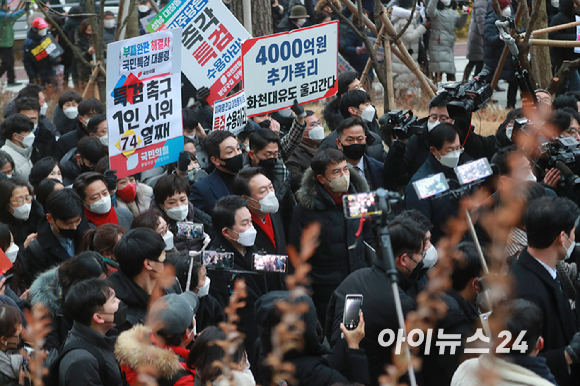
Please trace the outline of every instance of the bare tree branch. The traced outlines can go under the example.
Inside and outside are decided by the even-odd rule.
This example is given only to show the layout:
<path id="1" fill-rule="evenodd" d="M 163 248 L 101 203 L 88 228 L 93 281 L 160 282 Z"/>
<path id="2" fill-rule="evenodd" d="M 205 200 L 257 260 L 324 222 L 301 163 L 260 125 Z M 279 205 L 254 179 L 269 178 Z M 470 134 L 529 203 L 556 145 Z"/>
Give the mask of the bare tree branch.
<path id="1" fill-rule="evenodd" d="M 410 25 L 414 17 L 414 15 L 417 3 L 417 0 L 413 0 L 413 5 L 411 10 L 411 14 L 408 19 L 405 26 L 404 26 L 402 30 L 398 32 L 396 36 L 391 38 L 392 37 L 387 38 L 391 41 L 395 41 L 400 39 L 403 35 Z"/>
<path id="2" fill-rule="evenodd" d="M 569 72 L 576 69 L 580 66 L 580 59 L 577 59 L 570 62 L 564 62 L 558 71 L 554 76 L 548 90 L 551 94 L 555 93 L 559 86 L 567 77 Z"/>
<path id="3" fill-rule="evenodd" d="M 115 38 L 115 40 L 118 40 L 121 31 L 125 28 L 129 21 L 130 16 L 135 10 L 135 6 L 137 2 L 136 0 L 126 0 L 124 1 L 129 1 L 131 2 L 129 6 L 128 13 L 125 17 L 125 18 L 121 24 L 120 28 L 118 28 Z"/>
<path id="4" fill-rule="evenodd" d="M 542 1 L 543 0 L 535 0 L 533 6 L 532 14 L 528 24 L 526 27 L 526 31 L 524 39 L 522 43 L 526 45 L 526 46 L 529 45 L 529 40 L 534 28 L 534 24 L 536 23 L 539 13 L 539 8 L 541 7 Z M 523 12 L 526 14 L 529 12 Z"/>

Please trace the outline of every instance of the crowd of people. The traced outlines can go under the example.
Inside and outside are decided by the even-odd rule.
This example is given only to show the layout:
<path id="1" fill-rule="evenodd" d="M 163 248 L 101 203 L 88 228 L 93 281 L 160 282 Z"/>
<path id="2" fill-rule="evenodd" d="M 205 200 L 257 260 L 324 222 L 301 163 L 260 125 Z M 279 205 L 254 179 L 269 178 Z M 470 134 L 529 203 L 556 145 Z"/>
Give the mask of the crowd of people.
<path id="1" fill-rule="evenodd" d="M 415 345 L 411 351 L 422 362 L 413 376 L 402 370 L 400 382 L 424 385 L 577 385 L 580 381 L 579 249 L 574 236 L 580 220 L 580 150 L 580 85 L 574 68 L 555 97 L 544 89 L 535 89 L 535 105 L 515 110 L 518 84 L 509 78 L 508 115 L 493 135 L 478 135 L 470 119 L 448 107 L 451 99 L 438 96 L 428 104 L 428 115 L 417 121 L 422 130 L 411 136 L 379 119 L 371 95 L 365 91 L 359 77 L 368 57 L 358 36 L 341 25 L 340 50 L 356 70 L 342 72 L 337 79 L 338 94 L 325 101 L 323 111 L 296 102 L 290 108 L 249 118 L 240 134 L 212 130 L 213 110 L 206 100 L 208 89 L 183 90 L 185 103 L 182 113 L 184 149 L 175 163 L 122 177 L 108 164 L 109 135 L 104 103 L 67 88 L 59 93 L 51 112 L 46 99 L 56 65 L 65 65 L 64 77 L 86 82 L 89 69 L 67 55 L 42 67 L 23 56 L 30 82 L 4 107 L 0 131 L 0 266 L 4 267 L 0 281 L 0 385 L 123 385 L 143 385 L 143 373 L 153 374 L 158 385 L 316 385 L 383 384 L 381 377 L 396 360 L 395 345 L 384 344 L 384 330 L 399 331 L 398 307 L 406 317 L 422 311 L 426 298 L 440 302 L 445 310 L 433 322 L 433 342 Z M 454 80 L 456 70 L 453 58 L 456 28 L 463 27 L 471 10 L 448 0 L 430 1 L 413 17 L 403 37 L 412 55 L 436 79 Z M 499 0 L 499 11 L 485 0 L 474 0 L 465 77 L 492 63 L 502 43 L 490 25 L 516 8 L 506 0 Z M 273 25 L 277 31 L 292 30 L 336 19 L 332 8 L 343 9 L 338 0 L 272 1 Z M 58 22 L 89 62 L 94 53 L 91 27 L 82 7 L 74 7 Z M 350 213 L 343 198 L 382 189 L 393 193 L 386 228 L 378 227 L 370 216 L 345 215 L 365 212 L 364 203 L 379 204 L 372 194 L 352 201 L 357 204 Z M 40 14 L 32 14 L 25 51 L 53 30 Z M 0 73 L 7 72 L 9 85 L 14 85 L 13 30 L 11 43 L 2 36 Z M 572 0 L 546 4 L 552 25 L 571 21 Z M 345 297 L 355 294 L 363 299 L 355 329 L 345 327 Z M 39 309 L 49 331 L 37 341 L 27 325 L 35 321 L 24 314 Z M 394 7 L 393 24 L 403 27 L 413 5 L 402 0 Z M 476 337 L 491 338 L 491 354 L 468 355 Z M 573 57 L 568 47 L 552 51 L 554 68 Z M 107 13 L 103 22 L 107 38 L 114 42 L 115 16 Z M 43 379 L 28 367 L 35 355 L 45 358 Z M 289 312 L 298 312 L 299 326 L 280 333 Z M 152 14 L 151 2 L 141 0 L 136 10 L 140 19 Z M 388 230 L 393 261 L 384 256 L 381 238 Z M 459 225 L 467 207 L 474 221 L 473 232 Z M 232 303 L 241 339 L 231 339 Z M 315 245 L 307 243 L 312 224 L 320 224 Z M 24 9 L 9 13 L 4 6 L 5 23 L 25 14 Z M 433 185 L 436 191 L 426 198 L 415 187 Z M 292 376 L 281 370 L 276 356 L 293 367 Z M 512 280 L 511 291 L 497 285 L 497 277 Z M 245 282 L 244 299 L 236 304 L 240 278 Z M 452 336 L 457 336 L 457 350 L 444 350 Z M 457 178 L 457 166 L 466 165 L 467 179 Z M 373 15 L 373 1 L 362 1 L 368 16 Z M 515 76 L 508 60 L 501 76 Z M 401 69 L 399 84 L 409 84 L 408 74 Z M 308 253 L 308 268 L 295 256 Z M 395 272 L 399 293 L 390 285 Z M 307 285 L 297 280 L 307 270 Z M 298 281 L 306 291 L 291 291 Z M 573 40 L 561 34 L 554 39 Z"/>

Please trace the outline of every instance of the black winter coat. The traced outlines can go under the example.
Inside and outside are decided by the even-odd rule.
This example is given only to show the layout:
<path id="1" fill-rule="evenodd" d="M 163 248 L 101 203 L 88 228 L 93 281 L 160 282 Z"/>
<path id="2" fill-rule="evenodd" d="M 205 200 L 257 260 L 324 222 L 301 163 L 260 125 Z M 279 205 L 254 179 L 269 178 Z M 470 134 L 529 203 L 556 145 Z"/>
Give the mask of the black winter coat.
<path id="1" fill-rule="evenodd" d="M 27 237 L 32 233 L 37 233 L 41 220 L 45 217 L 44 210 L 40 204 L 36 200 L 32 200 L 32 205 L 29 217 L 26 221 L 24 221 L 17 219 L 11 214 L 10 214 L 6 208 L 0 208 L 0 222 L 8 226 L 13 236 L 15 242 L 20 248 L 22 250 L 24 249 L 23 244 Z"/>
<path id="2" fill-rule="evenodd" d="M 207 327 L 212 326 L 216 326 L 220 323 L 225 321 L 225 316 L 224 316 L 222 308 L 215 298 L 209 294 L 199 298 L 200 304 L 197 312 L 195 317 L 196 321 L 196 330 L 198 333 L 202 331 Z"/>
<path id="3" fill-rule="evenodd" d="M 345 219 L 342 206 L 338 206 L 318 181 L 312 169 L 308 169 L 304 175 L 302 186 L 296 194 L 298 203 L 294 210 L 289 237 L 289 244 L 299 249 L 301 236 L 305 227 L 314 222 L 320 223 L 321 227 L 318 247 L 308 262 L 313 266 L 310 275 L 313 293 L 312 297 L 317 309 L 319 319 L 324 327 L 327 305 L 332 293 L 349 274 L 361 268 L 370 267 L 372 255 L 363 242 L 364 241 L 371 245 L 375 245 L 374 237 L 369 220 L 365 221 L 361 240 L 356 240 L 356 234 L 358 230 L 360 221 L 356 219 Z M 368 191 L 368 184 L 354 169 L 350 169 L 350 184 L 349 193 L 359 193 Z"/>
<path id="4" fill-rule="evenodd" d="M 77 149 L 78 148 L 74 147 L 63 156 L 60 161 L 60 166 L 64 184 L 66 185 L 74 183 L 74 180 L 81 174 L 81 170 L 76 159 Z"/>
<path id="5" fill-rule="evenodd" d="M 411 178 L 419 169 L 423 165 L 429 154 L 428 134 L 427 131 L 422 136 L 412 135 L 405 144 L 399 140 L 392 143 L 384 163 L 384 172 L 386 176 L 393 180 L 398 188 L 402 188 L 406 187 Z M 426 127 L 426 119 L 424 123 Z"/>
<path id="6" fill-rule="evenodd" d="M 574 0 L 561 0 L 559 6 L 559 11 L 552 19 L 549 26 L 555 26 L 568 23 L 575 21 L 574 4 Z M 550 47 L 550 53 L 552 65 L 555 72 L 562 64 L 566 60 L 572 61 L 580 57 L 580 55 L 574 53 L 574 47 L 570 48 Z M 555 31 L 548 34 L 550 40 L 577 41 L 576 27 L 572 27 Z"/>
<path id="7" fill-rule="evenodd" d="M 33 145 L 34 150 L 31 155 L 31 160 L 33 164 L 45 157 L 53 157 L 58 159 L 57 143 L 56 139 L 54 135 L 44 123 L 44 120 L 39 120 L 37 131 L 35 133 L 35 139 Z"/>
<path id="8" fill-rule="evenodd" d="M 498 20 L 497 15 L 494 10 L 489 7 L 485 18 L 484 41 L 484 63 L 492 69 L 496 70 L 505 45 L 504 41 L 500 40 L 498 30 L 494 22 Z M 508 55 L 501 73 L 500 78 L 510 82 L 516 82 L 515 73 L 515 69 L 511 55 Z"/>
<path id="9" fill-rule="evenodd" d="M 78 117 L 76 118 L 70 119 L 65 115 L 63 111 L 58 104 L 54 108 L 52 117 L 54 125 L 56 126 L 58 133 L 62 136 L 76 129 L 77 127 Z"/>
<path id="10" fill-rule="evenodd" d="M 77 124 L 76 129 L 60 137 L 57 143 L 58 153 L 58 158 L 61 158 L 72 149 L 77 147 L 78 143 L 80 139 L 88 135 L 81 123 L 77 120 Z"/>
<path id="11" fill-rule="evenodd" d="M 270 216 L 274 233 L 275 247 L 274 246 L 266 234 L 258 225 L 254 224 L 257 233 L 254 245 L 260 253 L 265 252 L 268 254 L 283 255 L 287 255 L 286 246 L 286 240 L 283 221 L 279 213 L 272 213 Z M 265 275 L 267 283 L 268 291 L 282 290 L 285 289 L 285 285 L 286 273 L 266 273 Z"/>

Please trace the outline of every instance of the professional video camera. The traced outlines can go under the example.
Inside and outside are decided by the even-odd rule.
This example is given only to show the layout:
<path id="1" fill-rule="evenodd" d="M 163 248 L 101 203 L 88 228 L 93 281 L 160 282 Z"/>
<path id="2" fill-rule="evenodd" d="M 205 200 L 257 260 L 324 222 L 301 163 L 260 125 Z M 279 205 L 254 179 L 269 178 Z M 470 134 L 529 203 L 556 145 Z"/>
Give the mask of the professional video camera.
<path id="1" fill-rule="evenodd" d="M 485 83 L 488 77 L 492 75 L 490 68 L 486 66 L 478 75 L 471 80 L 465 83 L 457 82 L 453 84 L 445 86 L 442 94 L 446 94 L 446 98 L 453 100 L 447 106 L 450 118 L 462 114 L 475 112 L 482 108 L 491 98 L 493 91 L 490 84 Z"/>
<path id="2" fill-rule="evenodd" d="M 418 122 L 418 118 L 414 115 L 412 111 L 408 109 L 409 110 L 392 110 L 382 116 L 379 120 L 379 124 L 382 132 L 390 133 L 394 130 L 393 134 L 399 139 L 403 139 L 404 140 L 410 138 L 413 134 L 420 135 L 424 134 L 426 130 L 425 126 L 421 123 Z"/>
<path id="3" fill-rule="evenodd" d="M 575 139 L 571 137 L 559 137 L 551 142 L 546 142 L 541 145 L 541 151 L 547 156 L 543 158 L 547 161 L 547 165 L 554 168 L 556 164 L 559 161 L 566 165 L 570 169 L 576 172 L 580 169 L 580 153 L 579 142 Z"/>

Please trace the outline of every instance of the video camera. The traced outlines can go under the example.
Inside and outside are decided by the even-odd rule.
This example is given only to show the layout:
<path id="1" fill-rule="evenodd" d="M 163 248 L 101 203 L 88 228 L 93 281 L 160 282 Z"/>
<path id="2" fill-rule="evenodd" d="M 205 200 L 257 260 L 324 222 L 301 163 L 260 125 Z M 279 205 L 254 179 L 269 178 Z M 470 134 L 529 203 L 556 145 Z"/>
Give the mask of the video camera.
<path id="1" fill-rule="evenodd" d="M 580 168 L 580 149 L 579 147 L 580 143 L 574 137 L 559 137 L 551 142 L 546 142 L 540 146 L 540 150 L 545 153 L 548 166 L 552 167 L 556 166 L 556 162 L 560 161 L 573 171 L 577 173 Z"/>
<path id="2" fill-rule="evenodd" d="M 492 97 L 493 91 L 490 84 L 486 83 L 487 78 L 492 75 L 491 69 L 486 66 L 479 74 L 469 81 L 465 83 L 457 82 L 453 84 L 445 86 L 442 94 L 446 94 L 446 98 L 453 100 L 447 105 L 447 109 L 451 118 L 468 113 L 472 113 L 477 111 L 483 107 Z"/>
<path id="3" fill-rule="evenodd" d="M 426 129 L 425 125 L 418 122 L 418 119 L 411 110 L 407 109 L 408 110 L 392 110 L 382 116 L 379 121 L 381 132 L 386 133 L 384 132 L 390 133 L 393 129 L 396 137 L 403 140 L 410 138 L 413 134 L 418 135 L 422 135 L 425 133 Z"/>

